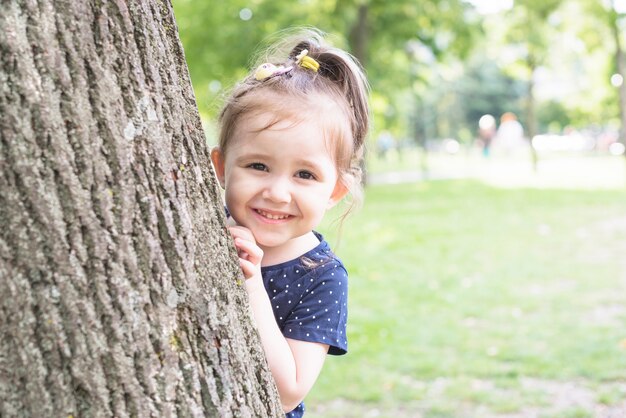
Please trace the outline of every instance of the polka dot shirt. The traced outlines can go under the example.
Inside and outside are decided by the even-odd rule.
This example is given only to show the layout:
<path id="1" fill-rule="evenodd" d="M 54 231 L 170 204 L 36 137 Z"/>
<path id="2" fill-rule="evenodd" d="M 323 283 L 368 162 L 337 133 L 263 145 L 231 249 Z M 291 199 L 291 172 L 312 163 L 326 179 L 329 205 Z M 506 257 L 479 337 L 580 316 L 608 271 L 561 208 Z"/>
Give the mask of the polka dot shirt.
<path id="1" fill-rule="evenodd" d="M 346 327 L 347 323 L 347 272 L 341 261 L 332 252 L 328 244 L 319 233 L 315 233 L 320 241 L 318 246 L 297 259 L 271 266 L 262 267 L 263 282 L 270 298 L 275 318 L 283 334 L 287 338 L 325 344 L 329 344 L 329 354 L 340 355 L 347 353 Z M 297 408 L 287 414 L 287 418 L 298 418 L 304 415 L 304 404 L 300 404 Z"/>

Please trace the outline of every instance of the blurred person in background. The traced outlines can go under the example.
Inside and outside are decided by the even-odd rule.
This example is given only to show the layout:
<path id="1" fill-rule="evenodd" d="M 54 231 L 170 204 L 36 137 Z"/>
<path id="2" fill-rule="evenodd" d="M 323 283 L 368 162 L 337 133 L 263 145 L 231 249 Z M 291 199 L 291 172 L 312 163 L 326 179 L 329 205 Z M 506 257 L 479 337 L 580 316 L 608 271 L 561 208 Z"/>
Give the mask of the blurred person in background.
<path id="1" fill-rule="evenodd" d="M 523 147 L 525 147 L 526 143 L 524 137 L 524 129 L 514 113 L 510 112 L 506 112 L 501 116 L 500 125 L 497 130 L 497 134 L 494 143 L 497 144 L 497 148 L 503 151 L 504 154 L 510 154 Z"/>
<path id="2" fill-rule="evenodd" d="M 490 153 L 490 149 L 492 141 L 496 135 L 496 120 L 493 116 L 489 114 L 485 114 L 480 118 L 478 123 L 479 127 L 479 138 L 482 144 L 482 150 L 483 156 L 488 157 Z"/>

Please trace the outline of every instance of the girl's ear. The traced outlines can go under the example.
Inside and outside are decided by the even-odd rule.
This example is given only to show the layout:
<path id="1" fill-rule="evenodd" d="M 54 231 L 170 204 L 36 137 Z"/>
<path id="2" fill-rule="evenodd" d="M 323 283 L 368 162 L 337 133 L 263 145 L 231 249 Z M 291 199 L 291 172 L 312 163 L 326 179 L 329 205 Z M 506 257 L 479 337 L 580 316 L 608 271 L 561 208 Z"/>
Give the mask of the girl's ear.
<path id="1" fill-rule="evenodd" d="M 225 174 L 224 155 L 218 147 L 214 147 L 211 151 L 211 160 L 218 180 L 221 187 L 225 189 Z"/>
<path id="2" fill-rule="evenodd" d="M 345 184 L 341 180 L 337 180 L 335 187 L 331 195 L 327 205 L 327 210 L 333 207 L 345 197 L 349 190 Z"/>

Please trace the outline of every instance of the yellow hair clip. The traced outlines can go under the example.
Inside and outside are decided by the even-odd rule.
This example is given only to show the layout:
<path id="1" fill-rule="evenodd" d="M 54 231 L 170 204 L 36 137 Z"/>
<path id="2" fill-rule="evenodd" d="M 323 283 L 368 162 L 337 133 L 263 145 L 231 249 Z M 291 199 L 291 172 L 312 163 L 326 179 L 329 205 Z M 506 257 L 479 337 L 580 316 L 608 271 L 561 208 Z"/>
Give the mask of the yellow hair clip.
<path id="1" fill-rule="evenodd" d="M 296 57 L 296 63 L 300 66 L 304 68 L 309 69 L 315 72 L 317 72 L 319 68 L 320 64 L 314 59 L 308 56 L 308 49 L 303 49 Z"/>

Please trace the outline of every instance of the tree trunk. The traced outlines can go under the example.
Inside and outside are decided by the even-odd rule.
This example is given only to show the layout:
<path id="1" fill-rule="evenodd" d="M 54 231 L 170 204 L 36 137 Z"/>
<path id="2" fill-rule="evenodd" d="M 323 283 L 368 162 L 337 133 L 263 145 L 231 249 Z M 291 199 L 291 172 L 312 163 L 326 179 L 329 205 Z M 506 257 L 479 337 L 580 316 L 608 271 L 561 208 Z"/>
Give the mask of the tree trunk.
<path id="1" fill-rule="evenodd" d="M 357 19 L 350 31 L 350 42 L 352 51 L 354 55 L 364 68 L 366 67 L 368 59 L 369 25 L 368 24 L 368 12 L 369 8 L 367 3 L 363 3 L 358 5 Z"/>
<path id="2" fill-rule="evenodd" d="M 358 5 L 357 19 L 350 31 L 349 37 L 352 53 L 364 69 L 367 64 L 367 60 L 368 56 L 367 52 L 369 39 L 368 14 L 368 5 L 365 3 Z M 363 187 L 367 186 L 368 174 L 366 160 L 366 158 L 363 158 L 360 163 L 360 167 L 363 174 L 361 181 Z"/>
<path id="3" fill-rule="evenodd" d="M 610 22 L 611 28 L 615 42 L 615 59 L 617 72 L 623 77 L 621 85 L 618 88 L 620 129 L 619 130 L 619 141 L 626 146 L 626 59 L 622 45 L 618 19 L 619 18 L 614 8 L 616 6 L 612 5 L 612 17 Z M 626 158 L 626 153 L 623 154 Z"/>
<path id="4" fill-rule="evenodd" d="M 237 259 L 224 225 L 224 217 L 170 1 L 25 0 L 1 2 L 0 18 L 0 417 L 57 417 L 284 416 L 252 321 Z"/>
<path id="5" fill-rule="evenodd" d="M 530 149 L 530 153 L 533 172 L 537 172 L 538 166 L 538 155 L 532 143 L 532 139 L 537 135 L 537 122 L 535 112 L 535 98 L 534 93 L 535 81 L 535 74 L 537 67 L 536 61 L 533 57 L 529 57 L 527 63 L 529 70 L 529 75 L 527 91 L 526 114 L 526 120 L 527 130 L 526 130 L 528 137 Z"/>

